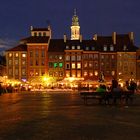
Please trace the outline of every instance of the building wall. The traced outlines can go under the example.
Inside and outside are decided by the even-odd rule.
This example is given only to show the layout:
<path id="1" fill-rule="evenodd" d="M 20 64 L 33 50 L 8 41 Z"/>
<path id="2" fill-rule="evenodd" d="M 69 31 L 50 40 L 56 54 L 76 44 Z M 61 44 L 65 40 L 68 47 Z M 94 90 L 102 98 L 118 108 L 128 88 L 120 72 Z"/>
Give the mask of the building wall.
<path id="1" fill-rule="evenodd" d="M 136 52 L 117 52 L 117 79 L 119 79 L 125 81 L 133 79 L 136 80 Z"/>
<path id="2" fill-rule="evenodd" d="M 7 65 L 7 74 L 8 78 L 12 78 L 21 80 L 22 79 L 27 79 L 27 52 L 23 51 L 14 51 L 16 52 L 12 51 L 11 52 L 9 51 L 7 52 L 6 53 L 6 57 L 7 63 L 6 61 Z"/>

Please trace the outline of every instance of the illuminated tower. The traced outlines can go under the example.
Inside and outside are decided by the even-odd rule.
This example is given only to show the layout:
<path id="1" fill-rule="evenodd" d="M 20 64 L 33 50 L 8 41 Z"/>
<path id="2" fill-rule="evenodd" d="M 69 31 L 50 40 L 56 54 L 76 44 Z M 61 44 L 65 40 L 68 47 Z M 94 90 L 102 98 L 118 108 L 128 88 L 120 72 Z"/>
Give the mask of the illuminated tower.
<path id="1" fill-rule="evenodd" d="M 80 32 L 79 19 L 77 15 L 76 14 L 76 8 L 74 11 L 74 14 L 72 18 L 71 32 L 71 40 L 79 40 L 80 38 Z"/>

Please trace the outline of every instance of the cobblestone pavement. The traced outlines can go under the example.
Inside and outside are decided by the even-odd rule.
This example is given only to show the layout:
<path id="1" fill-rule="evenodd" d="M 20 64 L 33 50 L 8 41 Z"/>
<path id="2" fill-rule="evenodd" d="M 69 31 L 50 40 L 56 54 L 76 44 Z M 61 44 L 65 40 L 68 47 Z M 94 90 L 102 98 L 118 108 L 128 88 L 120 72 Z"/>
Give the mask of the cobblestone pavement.
<path id="1" fill-rule="evenodd" d="M 0 140 L 140 140 L 140 96 L 137 96 L 135 100 L 133 105 L 129 106 L 124 106 L 116 105 L 118 106 L 99 105 L 96 103 L 86 106 L 84 104 L 78 93 L 27 93 L 17 94 L 5 94 L 0 97 Z"/>

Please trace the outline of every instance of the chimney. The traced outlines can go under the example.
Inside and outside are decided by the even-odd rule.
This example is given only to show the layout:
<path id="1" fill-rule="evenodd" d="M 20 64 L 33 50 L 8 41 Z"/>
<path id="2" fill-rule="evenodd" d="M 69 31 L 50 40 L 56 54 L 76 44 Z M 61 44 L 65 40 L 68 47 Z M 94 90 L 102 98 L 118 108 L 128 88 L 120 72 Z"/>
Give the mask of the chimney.
<path id="1" fill-rule="evenodd" d="M 97 41 L 97 34 L 94 34 L 93 39 L 93 40 Z"/>
<path id="2" fill-rule="evenodd" d="M 66 43 L 67 38 L 65 33 L 64 35 L 64 43 Z"/>
<path id="3" fill-rule="evenodd" d="M 134 42 L 134 32 L 130 32 L 129 34 L 129 38 L 132 43 Z"/>
<path id="4" fill-rule="evenodd" d="M 80 42 L 82 42 L 82 35 L 80 35 Z"/>
<path id="5" fill-rule="evenodd" d="M 30 26 L 30 30 L 32 31 L 33 30 L 33 26 Z"/>
<path id="6" fill-rule="evenodd" d="M 113 44 L 116 45 L 116 32 L 113 32 L 112 35 Z"/>

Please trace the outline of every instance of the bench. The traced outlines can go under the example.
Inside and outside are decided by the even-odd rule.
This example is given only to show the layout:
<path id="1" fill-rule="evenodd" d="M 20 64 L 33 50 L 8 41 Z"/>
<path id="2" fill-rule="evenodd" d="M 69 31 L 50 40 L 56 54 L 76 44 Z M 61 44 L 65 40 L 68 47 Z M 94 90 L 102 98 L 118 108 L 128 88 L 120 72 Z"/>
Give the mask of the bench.
<path id="1" fill-rule="evenodd" d="M 103 103 L 102 102 L 103 100 L 105 104 L 110 104 L 110 100 L 111 100 L 113 104 L 117 104 L 118 99 L 119 100 L 121 104 L 128 104 L 128 101 L 131 101 L 131 103 L 133 102 L 134 94 L 133 92 L 129 91 L 123 91 L 119 92 L 80 92 L 80 95 L 83 100 L 84 100 L 84 104 L 86 105 L 88 104 L 88 100 L 92 99 L 93 100 L 95 99 L 99 101 L 99 104 Z"/>

